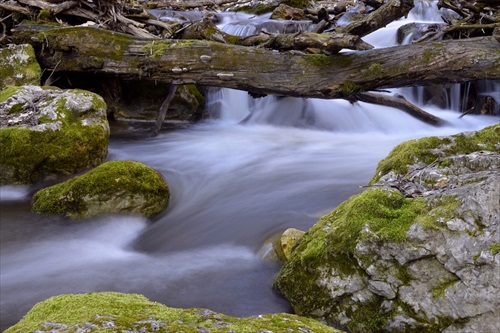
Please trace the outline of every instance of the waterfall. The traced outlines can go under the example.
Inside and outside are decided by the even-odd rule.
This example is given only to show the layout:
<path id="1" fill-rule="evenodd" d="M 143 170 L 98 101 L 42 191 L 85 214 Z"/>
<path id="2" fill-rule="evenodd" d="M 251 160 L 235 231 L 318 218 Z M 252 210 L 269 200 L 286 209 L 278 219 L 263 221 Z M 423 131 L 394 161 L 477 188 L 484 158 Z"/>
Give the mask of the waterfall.
<path id="1" fill-rule="evenodd" d="M 323 130 L 351 132 L 372 132 L 395 133 L 407 131 L 427 131 L 431 127 L 396 109 L 358 102 L 351 104 L 343 100 L 327 100 L 272 96 L 254 98 L 241 91 L 223 88 L 213 88 L 207 97 L 210 113 L 213 117 L 224 121 L 235 122 L 250 125 L 255 124 L 318 129 Z M 393 93 L 401 94 L 421 108 L 444 119 L 453 126 L 458 125 L 459 112 L 466 112 L 471 83 L 452 84 L 429 91 L 428 87 L 415 87 L 391 89 Z M 451 11 L 444 9 L 438 10 L 436 1 L 417 1 L 407 18 L 403 18 L 365 37 L 364 40 L 376 47 L 388 47 L 398 45 L 396 35 L 397 29 L 408 23 L 414 22 L 431 24 L 444 22 L 442 17 L 454 15 Z M 269 20 L 269 15 L 255 16 L 241 14 L 237 15 L 224 15 L 218 27 L 230 34 L 244 36 L 257 33 L 262 30 L 272 33 L 282 32 L 290 22 Z M 496 95 L 495 99 L 498 100 L 499 82 L 481 81 L 474 85 L 478 95 Z M 439 106 L 426 95 L 434 96 L 437 89 L 442 95 Z M 297 22 L 295 28 L 307 29 L 306 22 Z M 403 42 L 411 43 L 411 33 Z"/>

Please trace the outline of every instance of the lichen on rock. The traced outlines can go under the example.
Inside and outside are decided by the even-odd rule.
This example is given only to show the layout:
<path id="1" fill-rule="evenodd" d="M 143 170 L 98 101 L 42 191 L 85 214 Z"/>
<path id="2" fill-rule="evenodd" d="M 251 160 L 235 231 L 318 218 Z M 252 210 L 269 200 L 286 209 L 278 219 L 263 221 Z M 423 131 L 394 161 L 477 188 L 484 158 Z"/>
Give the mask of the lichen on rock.
<path id="1" fill-rule="evenodd" d="M 106 105 L 101 97 L 91 92 L 80 90 L 64 90 L 54 87 L 27 86 L 17 87 L 9 86 L 0 93 L 0 140 L 2 147 L 0 154 L 0 184 L 32 184 L 54 175 L 69 175 L 99 165 L 106 158 L 109 138 L 109 127 L 106 115 Z"/>
<path id="2" fill-rule="evenodd" d="M 500 125 L 496 124 L 477 132 L 464 133 L 448 137 L 419 139 L 399 145 L 380 164 L 372 187 L 348 200 L 324 217 L 308 231 L 278 275 L 275 285 L 291 303 L 297 314 L 309 316 L 334 324 L 340 324 L 355 332 L 449 332 L 464 331 L 487 332 L 500 331 L 499 315 L 500 303 L 500 256 L 498 252 L 500 216 Z"/>
<path id="3" fill-rule="evenodd" d="M 109 161 L 86 173 L 59 184 L 38 191 L 33 198 L 33 210 L 38 213 L 49 214 L 59 214 L 74 218 L 83 218 L 107 214 L 134 214 L 150 217 L 160 213 L 166 208 L 170 195 L 168 186 L 162 175 L 155 170 L 141 163 L 132 161 Z"/>
<path id="4" fill-rule="evenodd" d="M 42 72 L 40 67 L 36 59 L 34 50 L 32 46 L 28 44 L 19 45 L 11 44 L 4 48 L 0 48 L 0 90 L 4 89 L 7 86 L 34 85 L 40 84 Z"/>
<path id="5" fill-rule="evenodd" d="M 81 332 L 176 332 L 195 333 L 199 332 L 214 333 L 228 333 L 232 332 L 245 333 L 283 332 L 298 333 L 308 332 L 321 333 L 343 333 L 340 331 L 322 324 L 312 319 L 289 314 L 266 314 L 244 318 L 233 317 L 200 308 L 182 309 L 168 307 L 159 303 L 153 302 L 141 295 L 112 292 L 101 292 L 97 293 L 59 295 L 48 299 L 35 305 L 21 321 L 8 329 L 3 333 L 48 332 L 70 333 Z"/>

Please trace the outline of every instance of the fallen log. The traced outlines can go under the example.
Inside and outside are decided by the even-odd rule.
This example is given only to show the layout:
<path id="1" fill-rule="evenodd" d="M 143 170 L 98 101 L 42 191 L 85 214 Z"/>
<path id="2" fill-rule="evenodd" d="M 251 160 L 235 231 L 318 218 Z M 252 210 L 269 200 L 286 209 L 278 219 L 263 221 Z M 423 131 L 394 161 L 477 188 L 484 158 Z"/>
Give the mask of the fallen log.
<path id="1" fill-rule="evenodd" d="M 382 88 L 460 82 L 482 79 L 500 80 L 500 67 L 498 61 L 500 45 L 494 37 L 485 37 L 429 43 L 424 43 L 327 56 L 318 54 L 302 55 L 206 41 L 145 39 L 89 27 L 52 28 L 24 25 L 19 25 L 13 33 L 15 43 L 30 43 L 35 48 L 39 62 L 49 71 L 109 74 L 124 79 L 149 80 L 171 84 L 192 84 L 233 88 L 257 93 L 320 98 L 343 98 L 355 93 Z"/>

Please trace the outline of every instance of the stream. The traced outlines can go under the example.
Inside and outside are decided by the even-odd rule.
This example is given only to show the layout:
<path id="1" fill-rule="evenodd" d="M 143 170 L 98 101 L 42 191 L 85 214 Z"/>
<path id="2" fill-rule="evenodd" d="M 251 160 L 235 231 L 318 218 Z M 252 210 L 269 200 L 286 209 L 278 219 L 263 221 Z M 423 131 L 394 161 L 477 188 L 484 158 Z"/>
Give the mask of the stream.
<path id="1" fill-rule="evenodd" d="M 432 135 L 447 135 L 469 130 L 477 130 L 499 121 L 498 117 L 468 115 L 459 119 L 460 89 L 450 90 L 449 107 L 445 109 L 420 105 L 425 110 L 446 120 L 448 125 L 438 128 L 425 124 L 398 110 L 362 103 L 351 104 L 341 100 L 320 100 L 270 96 L 254 100 L 246 92 L 212 88 L 206 103 L 212 117 L 195 125 L 171 124 L 165 125 L 158 137 L 150 138 L 152 123 L 115 121 L 110 123 L 111 131 L 108 160 L 129 159 L 142 162 L 160 171 L 170 185 L 171 201 L 166 211 L 153 219 L 114 215 L 74 222 L 57 216 L 40 216 L 30 212 L 31 195 L 41 186 L 0 186 L 0 283 L 0 327 L 2 331 L 18 321 L 35 303 L 54 295 L 95 291 L 115 291 L 143 294 L 152 300 L 174 307 L 201 307 L 236 316 L 249 316 L 263 313 L 292 311 L 288 302 L 272 290 L 272 282 L 281 264 L 269 258 L 269 239 L 290 227 L 307 230 L 323 215 L 360 190 L 358 186 L 367 184 L 374 172 L 378 161 L 387 155 L 394 146 L 406 140 Z M 433 11 L 416 8 L 409 17 L 367 36 L 366 41 L 379 47 L 394 45 L 395 29 L 408 20 L 434 21 Z M 484 82 L 484 91 L 500 101 L 500 82 Z M 398 91 L 419 104 L 419 90 L 406 88 Z"/>

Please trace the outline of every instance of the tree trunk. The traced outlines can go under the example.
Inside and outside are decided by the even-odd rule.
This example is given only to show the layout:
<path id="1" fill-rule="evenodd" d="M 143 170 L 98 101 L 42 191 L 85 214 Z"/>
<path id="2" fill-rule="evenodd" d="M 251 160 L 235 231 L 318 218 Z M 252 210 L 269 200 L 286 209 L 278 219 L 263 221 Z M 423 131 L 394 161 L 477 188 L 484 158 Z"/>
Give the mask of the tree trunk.
<path id="1" fill-rule="evenodd" d="M 327 55 L 301 55 L 206 41 L 146 39 L 88 27 L 59 28 L 55 29 L 30 26 L 18 26 L 13 37 L 16 43 L 29 43 L 34 46 L 40 63 L 50 71 L 77 72 L 110 74 L 126 79 L 140 79 L 173 84 L 193 84 L 233 88 L 259 93 L 303 97 L 326 98 L 344 98 L 354 93 L 381 88 L 469 81 L 480 79 L 500 79 L 500 68 L 498 64 L 500 45 L 494 37 L 486 37 L 417 44 L 345 54 Z"/>

